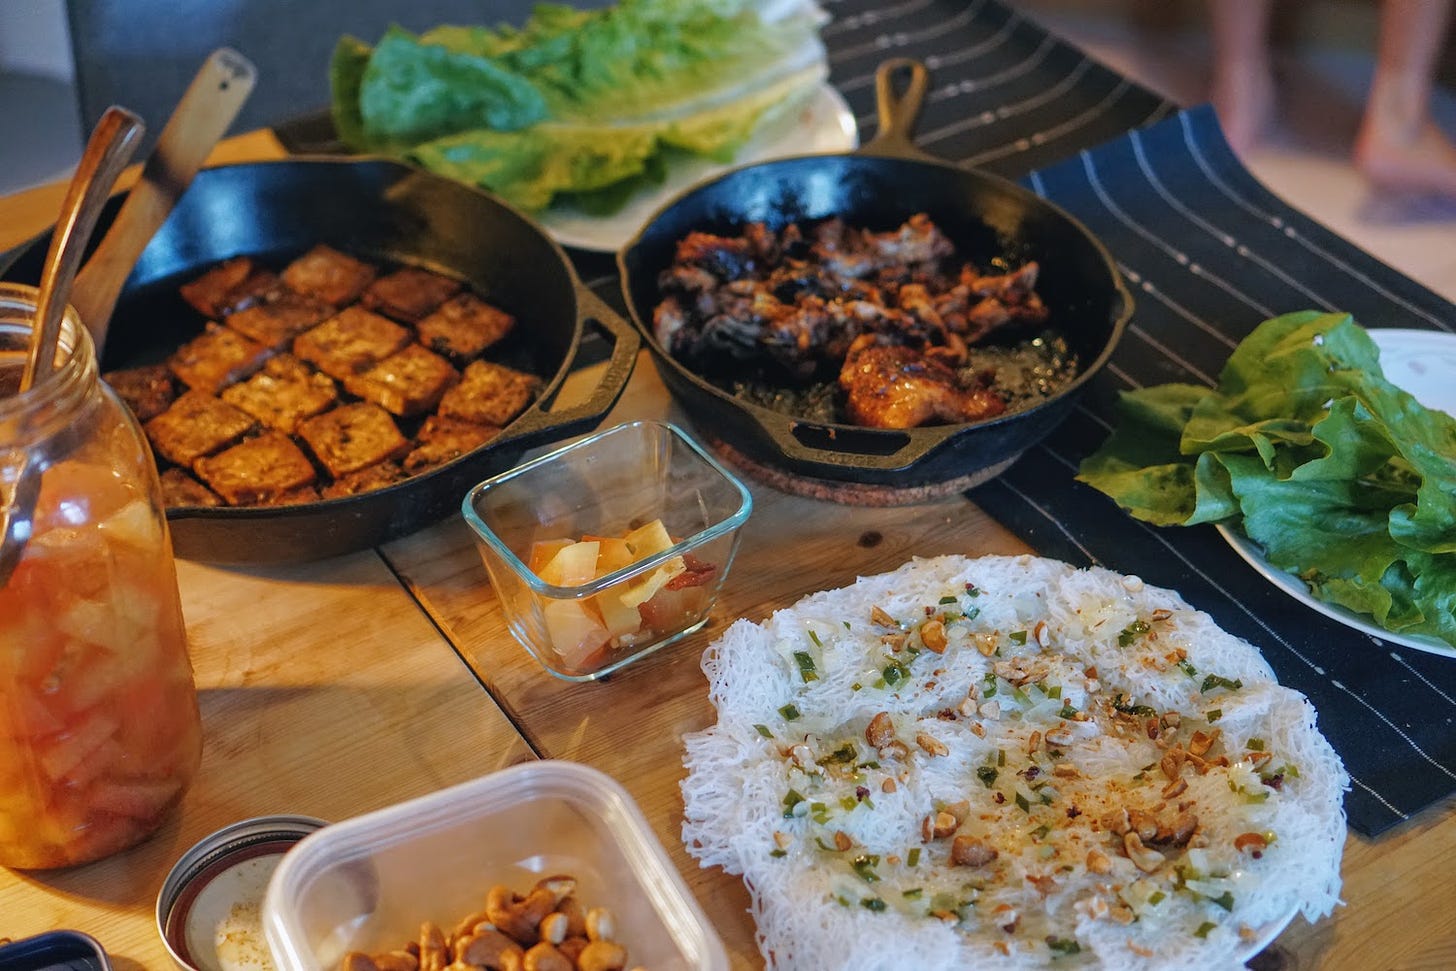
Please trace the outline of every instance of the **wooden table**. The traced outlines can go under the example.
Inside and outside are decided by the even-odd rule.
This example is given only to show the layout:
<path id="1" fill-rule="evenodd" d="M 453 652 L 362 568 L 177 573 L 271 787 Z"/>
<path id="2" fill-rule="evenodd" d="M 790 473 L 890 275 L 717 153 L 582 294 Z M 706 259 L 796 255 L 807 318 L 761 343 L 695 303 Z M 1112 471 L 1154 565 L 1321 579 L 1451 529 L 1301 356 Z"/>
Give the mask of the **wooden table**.
<path id="1" fill-rule="evenodd" d="M 312 564 L 240 570 L 181 564 L 180 580 L 203 712 L 206 748 L 202 770 L 181 811 L 155 839 L 105 862 L 54 874 L 0 873 L 0 936 L 19 937 L 65 926 L 96 935 L 122 969 L 170 966 L 152 925 L 153 901 L 168 866 L 193 841 L 228 822 L 262 813 L 297 812 L 338 820 L 536 756 L 576 760 L 605 770 L 629 789 L 728 946 L 735 968 L 761 967 L 741 881 L 697 866 L 680 844 L 682 733 L 704 728 L 714 719 L 696 657 L 732 617 L 759 619 L 808 593 L 893 568 L 915 554 L 1024 552 L 1025 546 L 963 497 L 894 509 L 851 508 L 792 497 L 755 484 L 753 513 L 730 581 L 708 627 L 686 642 L 596 684 L 572 685 L 547 677 L 511 638 L 464 523 L 453 518 L 379 549 Z M 1456 915 L 1447 864 L 1456 852 L 1456 811 L 1441 805 L 1377 841 L 1350 836 L 1343 865 L 1345 907 L 1313 928 L 1299 919 L 1257 960 L 1259 968 L 1456 968 Z M 55 187 L 0 199 L 0 251 L 45 228 L 60 205 Z M 685 424 L 645 356 L 606 424 L 642 417 L 666 417 Z M 282 149 L 263 132 L 220 145 L 215 161 L 276 157 Z"/>

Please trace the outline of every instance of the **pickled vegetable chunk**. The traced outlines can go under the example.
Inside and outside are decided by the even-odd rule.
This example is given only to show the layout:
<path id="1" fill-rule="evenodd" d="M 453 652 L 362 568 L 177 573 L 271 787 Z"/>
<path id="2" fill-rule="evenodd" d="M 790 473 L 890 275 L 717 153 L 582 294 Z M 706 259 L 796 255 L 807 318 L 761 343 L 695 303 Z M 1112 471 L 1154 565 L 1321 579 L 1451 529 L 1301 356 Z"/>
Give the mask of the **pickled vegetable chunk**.
<path id="1" fill-rule="evenodd" d="M 109 468 L 67 460 L 45 471 L 33 520 L 34 532 L 14 573 L 0 592 L 0 864 L 21 868 L 48 868 L 90 861 L 128 846 L 147 836 L 178 801 L 196 771 L 200 756 L 200 724 L 170 548 L 162 519 L 141 486 Z"/>

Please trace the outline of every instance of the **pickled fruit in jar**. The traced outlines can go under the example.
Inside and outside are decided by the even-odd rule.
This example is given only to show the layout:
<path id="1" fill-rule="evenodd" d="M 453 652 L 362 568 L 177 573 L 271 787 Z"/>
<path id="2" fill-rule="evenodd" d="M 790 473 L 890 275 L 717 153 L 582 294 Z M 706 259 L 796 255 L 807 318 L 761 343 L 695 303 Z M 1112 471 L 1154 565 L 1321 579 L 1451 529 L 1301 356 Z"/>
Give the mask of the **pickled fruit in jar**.
<path id="1" fill-rule="evenodd" d="M 190 783 L 200 759 L 201 732 L 172 558 L 163 520 L 147 491 L 147 479 L 84 461 L 62 461 L 45 470 L 24 555 L 0 595 L 0 864 L 21 868 L 50 868 L 93 860 L 138 842 L 156 828 Z"/>

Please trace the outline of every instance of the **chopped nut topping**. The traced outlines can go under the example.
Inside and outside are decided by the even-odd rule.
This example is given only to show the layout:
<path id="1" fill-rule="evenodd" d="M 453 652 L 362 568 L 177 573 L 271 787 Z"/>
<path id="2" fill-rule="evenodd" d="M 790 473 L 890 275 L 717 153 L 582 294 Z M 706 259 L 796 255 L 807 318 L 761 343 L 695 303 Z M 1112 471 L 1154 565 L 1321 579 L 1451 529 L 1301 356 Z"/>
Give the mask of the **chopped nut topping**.
<path id="1" fill-rule="evenodd" d="M 888 613 L 878 606 L 872 606 L 870 614 L 870 618 L 873 623 L 879 626 L 885 627 L 898 628 L 899 624 Z"/>
<path id="2" fill-rule="evenodd" d="M 961 866 L 976 867 L 985 865 L 995 860 L 998 855 L 997 850 L 976 837 L 963 834 L 955 837 L 952 843 L 950 858 L 952 864 Z"/>
<path id="3" fill-rule="evenodd" d="M 927 733 L 922 732 L 916 734 L 916 743 L 922 750 L 932 757 L 945 756 L 949 754 L 949 749 L 942 741 Z"/>
<path id="4" fill-rule="evenodd" d="M 929 620 L 922 624 L 920 628 L 921 641 L 928 650 L 938 654 L 944 653 L 948 644 L 948 640 L 945 631 L 944 624 L 938 620 Z"/>
<path id="5" fill-rule="evenodd" d="M 1256 856 L 1268 847 L 1268 842 L 1261 834 L 1253 832 L 1245 832 L 1234 839 L 1234 847 L 1241 852 L 1250 852 Z"/>
<path id="6" fill-rule="evenodd" d="M 1162 864 L 1166 858 L 1162 853 L 1144 846 L 1137 833 L 1129 831 L 1123 835 L 1123 842 L 1124 850 L 1137 868 L 1146 873 L 1155 872 Z"/>
<path id="7" fill-rule="evenodd" d="M 849 850 L 853 845 L 853 841 L 849 835 L 842 831 L 836 830 L 833 835 L 833 839 L 836 849 L 841 852 Z"/>
<path id="8" fill-rule="evenodd" d="M 1204 756 L 1217 741 L 1221 735 L 1221 729 L 1216 728 L 1210 733 L 1205 733 L 1201 731 L 1194 732 L 1188 744 L 1188 751 L 1192 754 L 1200 757 Z"/>
<path id="9" fill-rule="evenodd" d="M 893 722 L 888 712 L 882 711 L 873 716 L 866 729 L 865 734 L 866 741 L 878 750 L 895 740 L 895 731 Z"/>
<path id="10" fill-rule="evenodd" d="M 1089 872 L 1100 874 L 1105 874 L 1111 871 L 1112 867 L 1111 860 L 1104 854 L 1095 848 L 1088 851 L 1086 858 L 1086 865 Z"/>

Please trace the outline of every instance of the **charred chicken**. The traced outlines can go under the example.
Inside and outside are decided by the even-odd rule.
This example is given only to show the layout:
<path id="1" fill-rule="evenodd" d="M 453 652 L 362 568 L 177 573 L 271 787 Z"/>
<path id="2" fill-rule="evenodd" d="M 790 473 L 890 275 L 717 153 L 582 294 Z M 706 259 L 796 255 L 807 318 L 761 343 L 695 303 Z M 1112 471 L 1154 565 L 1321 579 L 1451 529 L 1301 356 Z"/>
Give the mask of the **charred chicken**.
<path id="1" fill-rule="evenodd" d="M 745 370 L 786 381 L 838 380 L 843 410 L 849 422 L 873 427 L 905 428 L 927 423 L 976 421 L 1002 413 L 1006 406 L 989 375 L 968 367 L 971 348 L 991 335 L 1045 324 L 1048 311 L 1034 290 L 1039 266 L 1032 261 L 1006 273 L 986 273 L 956 257 L 952 242 L 925 214 L 916 214 L 894 231 L 876 233 L 833 218 L 802 226 L 793 222 L 776 232 L 761 223 L 748 224 L 738 237 L 692 232 L 678 243 L 674 262 L 659 278 L 663 298 L 654 311 L 654 336 L 670 354 L 702 373 L 720 375 Z"/>

